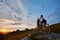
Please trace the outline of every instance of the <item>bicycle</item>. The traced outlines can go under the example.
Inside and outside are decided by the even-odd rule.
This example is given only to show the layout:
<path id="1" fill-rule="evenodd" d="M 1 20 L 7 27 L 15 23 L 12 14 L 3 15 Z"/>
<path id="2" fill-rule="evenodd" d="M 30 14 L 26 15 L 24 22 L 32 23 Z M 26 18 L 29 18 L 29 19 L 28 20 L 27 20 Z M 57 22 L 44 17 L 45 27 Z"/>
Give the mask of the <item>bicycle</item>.
<path id="1" fill-rule="evenodd" d="M 43 33 L 50 33 L 50 29 L 49 25 L 47 26 L 43 24 L 44 25 L 40 25 L 37 29 L 39 31 Z"/>

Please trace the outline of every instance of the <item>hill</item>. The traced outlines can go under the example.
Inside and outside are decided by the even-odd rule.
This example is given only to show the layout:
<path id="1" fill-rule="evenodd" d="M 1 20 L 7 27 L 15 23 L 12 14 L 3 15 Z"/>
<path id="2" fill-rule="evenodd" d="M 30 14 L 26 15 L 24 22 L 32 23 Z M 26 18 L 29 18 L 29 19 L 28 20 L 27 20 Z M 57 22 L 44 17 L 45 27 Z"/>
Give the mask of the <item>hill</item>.
<path id="1" fill-rule="evenodd" d="M 60 23 L 58 23 L 56 24 L 50 25 L 51 31 L 50 33 L 45 33 L 37 32 L 33 32 L 29 35 L 31 36 L 26 36 L 23 38 L 21 39 L 24 40 L 60 40 Z"/>
<path id="2" fill-rule="evenodd" d="M 37 35 L 39 35 L 41 34 L 39 33 L 38 33 L 36 29 L 27 29 L 23 31 L 17 30 L 8 34 L 3 37 L 5 37 L 4 40 L 20 40 L 21 38 L 25 38 L 23 37 L 30 35 L 28 34 L 33 34 L 37 33 Z M 60 33 L 60 23 L 56 23 L 58 24 L 54 24 L 49 26 L 51 29 L 51 34 L 47 35 L 48 36 L 52 34 L 56 33 Z M 37 36 L 35 35 L 33 35 L 33 36 Z M 44 35 L 46 34 L 42 34 Z M 53 32 L 54 32 L 55 33 L 53 33 Z M 46 40 L 47 40 L 47 39 L 46 38 Z M 41 35 L 41 36 L 42 36 L 42 35 Z"/>
<path id="3" fill-rule="evenodd" d="M 52 32 L 56 33 L 60 33 L 60 23 L 58 23 L 56 24 L 50 25 L 51 31 Z"/>
<path id="4" fill-rule="evenodd" d="M 24 37 L 31 33 L 32 32 L 36 30 L 33 29 L 29 30 L 31 29 L 27 29 L 23 31 L 17 30 L 6 35 L 7 36 L 3 39 L 6 40 L 19 40 Z"/>

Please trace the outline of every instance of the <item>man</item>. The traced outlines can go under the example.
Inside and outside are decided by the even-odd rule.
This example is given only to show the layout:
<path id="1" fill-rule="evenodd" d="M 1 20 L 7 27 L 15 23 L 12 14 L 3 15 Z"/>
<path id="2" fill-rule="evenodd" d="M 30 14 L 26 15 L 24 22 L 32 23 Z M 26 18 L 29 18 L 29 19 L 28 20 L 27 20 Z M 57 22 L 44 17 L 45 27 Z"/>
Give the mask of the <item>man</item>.
<path id="1" fill-rule="evenodd" d="M 42 14 L 39 19 L 38 17 L 37 23 L 38 31 L 40 28 L 40 31 L 43 25 L 46 26 L 47 22 L 44 18 Z"/>
<path id="2" fill-rule="evenodd" d="M 44 19 L 43 15 L 41 15 L 40 20 L 40 26 L 41 24 L 44 25 L 42 24 L 46 25 L 47 23 L 48 22 Z"/>

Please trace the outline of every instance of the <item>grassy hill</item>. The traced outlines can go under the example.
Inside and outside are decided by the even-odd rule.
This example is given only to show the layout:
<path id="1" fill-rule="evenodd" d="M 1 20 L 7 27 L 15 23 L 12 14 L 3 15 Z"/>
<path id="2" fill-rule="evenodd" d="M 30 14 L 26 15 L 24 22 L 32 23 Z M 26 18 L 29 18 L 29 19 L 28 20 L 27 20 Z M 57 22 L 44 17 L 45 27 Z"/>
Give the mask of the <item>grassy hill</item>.
<path id="1" fill-rule="evenodd" d="M 51 30 L 51 32 L 58 33 L 60 33 L 60 23 L 56 23 L 58 24 L 54 24 L 50 26 Z"/>
<path id="2" fill-rule="evenodd" d="M 6 37 L 1 39 L 8 40 L 19 40 L 32 32 L 36 31 L 36 29 L 27 29 L 23 31 L 18 30 L 10 33 L 4 36 L 4 37 Z M 56 24 L 50 25 L 51 31 L 52 32 L 56 33 L 60 33 L 60 23 L 58 23 Z"/>
<path id="3" fill-rule="evenodd" d="M 7 34 L 4 40 L 19 40 L 24 37 L 31 33 L 31 32 L 36 31 L 34 29 L 28 30 L 30 29 L 25 29 L 27 30 L 21 31 L 18 30 L 11 33 Z"/>

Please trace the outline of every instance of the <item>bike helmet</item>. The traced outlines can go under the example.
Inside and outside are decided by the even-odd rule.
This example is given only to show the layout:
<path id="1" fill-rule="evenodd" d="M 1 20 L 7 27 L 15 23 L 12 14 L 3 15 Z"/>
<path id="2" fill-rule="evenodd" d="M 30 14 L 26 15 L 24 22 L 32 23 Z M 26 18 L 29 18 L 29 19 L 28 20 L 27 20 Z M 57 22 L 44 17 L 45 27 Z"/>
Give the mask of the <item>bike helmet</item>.
<path id="1" fill-rule="evenodd" d="M 40 16 L 43 17 L 43 15 Z"/>

